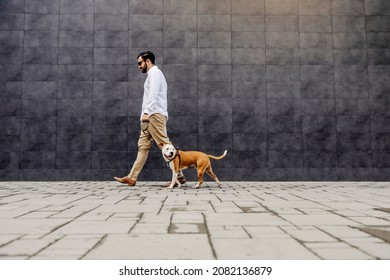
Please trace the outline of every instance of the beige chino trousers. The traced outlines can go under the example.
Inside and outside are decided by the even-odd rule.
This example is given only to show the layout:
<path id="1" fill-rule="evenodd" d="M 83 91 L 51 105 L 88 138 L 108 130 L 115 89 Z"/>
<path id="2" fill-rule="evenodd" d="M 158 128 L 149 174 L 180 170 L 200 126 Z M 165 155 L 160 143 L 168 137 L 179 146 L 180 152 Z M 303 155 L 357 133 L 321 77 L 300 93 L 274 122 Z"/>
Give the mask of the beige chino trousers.
<path id="1" fill-rule="evenodd" d="M 138 143 L 138 150 L 137 157 L 130 172 L 128 176 L 131 180 L 136 181 L 145 164 L 148 157 L 149 150 L 153 144 L 153 139 L 158 145 L 161 143 L 171 143 L 167 135 L 167 127 L 166 129 L 167 121 L 167 117 L 161 114 L 154 114 L 150 116 L 149 121 L 148 129 L 140 132 Z"/>

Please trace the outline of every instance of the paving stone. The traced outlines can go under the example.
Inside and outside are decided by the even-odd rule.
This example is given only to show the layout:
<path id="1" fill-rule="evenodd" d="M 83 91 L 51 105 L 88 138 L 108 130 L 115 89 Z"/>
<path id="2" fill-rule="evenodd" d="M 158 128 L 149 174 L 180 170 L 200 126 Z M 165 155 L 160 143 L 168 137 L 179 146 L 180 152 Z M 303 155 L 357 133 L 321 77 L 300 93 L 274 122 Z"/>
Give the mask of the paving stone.
<path id="1" fill-rule="evenodd" d="M 298 207 L 297 210 L 304 214 L 311 215 L 326 215 L 330 213 L 332 213 L 333 212 L 329 211 L 331 209 L 326 209 L 310 208 L 302 208 Z"/>
<path id="2" fill-rule="evenodd" d="M 275 215 L 268 213 L 215 213 L 217 214 L 211 213 L 206 213 L 205 215 L 207 223 L 213 225 L 229 225 L 240 226 L 259 225 L 257 226 L 264 225 L 288 225 L 288 222 L 280 218 Z"/>
<path id="3" fill-rule="evenodd" d="M 382 208 L 376 208 L 374 209 L 363 210 L 358 213 L 363 213 L 361 214 L 365 216 L 376 217 L 381 217 L 389 219 L 389 213 L 385 211 L 381 211 L 380 209 Z"/>
<path id="4" fill-rule="evenodd" d="M 51 218 L 54 219 L 73 219 L 78 217 L 82 215 L 83 215 L 83 213 L 78 211 L 69 211 L 68 210 L 52 215 Z"/>
<path id="5" fill-rule="evenodd" d="M 37 219 L 48 218 L 58 213 L 59 212 L 47 212 L 35 211 L 26 214 L 22 216 L 20 216 L 24 219 Z"/>
<path id="6" fill-rule="evenodd" d="M 235 203 L 238 207 L 243 208 L 261 208 L 259 203 L 254 201 L 255 200 L 249 200 L 247 201 L 235 201 Z M 265 208 L 262 209 L 266 210 Z"/>
<path id="7" fill-rule="evenodd" d="M 80 259 L 92 249 L 103 239 L 104 235 L 67 235 L 58 240 L 42 250 L 38 254 L 34 255 L 31 259 L 64 259 L 62 260 L 71 259 Z"/>
<path id="8" fill-rule="evenodd" d="M 329 242 L 311 243 L 306 243 L 305 245 L 309 248 L 314 250 L 317 249 L 331 249 L 350 248 L 351 246 L 344 242 L 338 241 L 336 242 Z"/>
<path id="9" fill-rule="evenodd" d="M 264 213 L 269 211 L 263 207 L 259 206 L 257 207 L 240 207 L 242 211 L 242 212 L 247 213 Z"/>
<path id="10" fill-rule="evenodd" d="M 390 242 L 390 227 L 388 226 L 385 227 L 381 226 L 369 226 L 365 227 L 359 227 L 358 229 L 363 231 L 373 236 L 381 239 L 387 242 Z"/>
<path id="11" fill-rule="evenodd" d="M 2 246 L 8 243 L 21 237 L 21 235 L 0 235 L 0 246 Z"/>
<path id="12" fill-rule="evenodd" d="M 214 211 L 217 213 L 241 213 L 244 211 L 236 206 L 214 206 Z"/>
<path id="13" fill-rule="evenodd" d="M 171 198 L 173 199 L 168 198 L 165 202 L 164 200 L 164 206 L 168 207 L 169 206 L 186 206 L 188 202 L 189 201 L 182 199 L 184 200 L 178 200 L 175 198 Z"/>
<path id="14" fill-rule="evenodd" d="M 161 211 L 164 212 L 183 212 L 181 211 L 188 212 L 214 212 L 212 206 L 209 204 L 201 204 L 199 205 L 189 205 L 183 206 L 177 205 L 179 206 L 174 206 L 162 207 Z"/>
<path id="15" fill-rule="evenodd" d="M 0 260 L 26 260 L 30 258 L 27 256 L 6 256 L 8 255 L 1 256 L 0 254 Z M 46 259 L 47 261 L 47 258 Z"/>
<path id="16" fill-rule="evenodd" d="M 373 257 L 369 255 L 364 253 L 356 248 L 349 247 L 347 248 L 321 248 L 313 249 L 313 250 L 320 258 L 330 260 L 365 260 L 374 259 Z"/>
<path id="17" fill-rule="evenodd" d="M 173 223 L 170 225 L 169 232 L 171 234 L 179 233 L 194 234 L 206 234 L 206 229 L 204 224 L 202 223 Z"/>
<path id="18" fill-rule="evenodd" d="M 113 214 L 112 212 L 106 213 L 108 212 L 103 213 L 95 211 L 96 212 L 90 212 L 77 218 L 77 220 L 82 221 L 105 221 L 109 219 Z"/>
<path id="19" fill-rule="evenodd" d="M 294 240 L 290 239 L 273 239 L 212 239 L 213 246 L 216 252 L 217 258 L 226 260 L 233 259 L 276 259 L 280 260 L 287 259 L 317 259 L 317 257 L 303 246 Z M 234 247 L 240 249 L 232 250 L 231 246 L 234 243 Z"/>
<path id="20" fill-rule="evenodd" d="M 129 220 L 125 223 L 121 221 L 109 220 L 111 221 L 80 221 L 76 220 L 56 230 L 56 234 L 89 234 L 93 233 L 97 234 L 100 233 L 104 234 L 115 233 L 125 233 L 129 232 L 136 222 L 135 220 Z"/>
<path id="21" fill-rule="evenodd" d="M 341 217 L 337 215 L 327 214 L 329 215 L 281 215 L 281 218 L 282 217 L 293 224 L 298 225 L 314 225 L 318 226 L 323 225 L 351 225 L 355 226 L 359 224 L 351 220 Z"/>
<path id="22" fill-rule="evenodd" d="M 335 237 L 336 238 L 345 238 L 352 237 L 356 238 L 365 237 L 369 237 L 370 235 L 364 232 L 363 232 L 357 228 L 346 226 L 319 226 L 319 228 L 330 235 Z"/>
<path id="23" fill-rule="evenodd" d="M 354 247 L 358 247 L 362 244 L 363 244 L 364 242 L 365 246 L 369 246 L 370 244 L 375 246 L 379 244 L 385 245 L 386 243 L 381 239 L 374 237 L 367 237 L 365 238 L 346 238 L 340 239 L 344 242 L 349 245 Z"/>
<path id="24" fill-rule="evenodd" d="M 363 213 L 360 211 L 345 210 L 341 210 L 339 211 L 331 211 L 334 213 L 344 217 L 362 217 L 371 216 L 371 215 L 364 213 Z"/>
<path id="25" fill-rule="evenodd" d="M 278 213 L 280 215 L 302 215 L 304 213 L 300 208 L 299 210 L 294 208 L 286 208 L 270 207 L 268 211 L 272 211 Z"/>
<path id="26" fill-rule="evenodd" d="M 174 223 L 184 223 L 188 222 L 197 223 L 202 223 L 204 222 L 204 218 L 202 214 L 203 213 L 195 212 L 176 212 L 174 213 L 173 213 L 171 222 Z"/>
<path id="27" fill-rule="evenodd" d="M 31 240 L 42 239 L 42 237 L 45 237 L 45 239 L 49 239 L 54 241 L 63 238 L 63 235 L 55 235 L 49 234 L 45 235 L 39 234 L 28 234 L 20 237 L 20 240 Z"/>
<path id="28" fill-rule="evenodd" d="M 246 238 L 246 239 L 250 238 L 249 234 L 245 231 L 243 227 L 235 226 L 209 226 L 208 229 L 211 238 L 214 239 L 221 239 L 225 238 L 229 239 Z"/>
<path id="29" fill-rule="evenodd" d="M 32 240 L 18 240 L 14 241 L 11 243 L 0 248 L 0 255 L 14 256 L 23 255 L 29 256 L 37 253 L 41 250 L 48 246 L 49 244 L 53 242 L 52 240 L 44 239 L 39 239 L 41 240 L 35 239 L 36 240 L 30 239 Z"/>
<path id="30" fill-rule="evenodd" d="M 90 238 L 82 236 L 78 236 L 78 239 L 74 236 L 67 236 L 63 238 L 50 245 L 47 249 L 48 250 L 62 250 L 83 249 L 90 249 L 94 246 L 95 246 L 97 242 L 98 242 L 103 238 Z"/>
<path id="31" fill-rule="evenodd" d="M 356 201 L 343 201 L 339 202 L 325 202 L 324 204 L 328 207 L 332 209 L 353 209 L 357 210 L 372 209 L 372 205 Z"/>
<path id="32" fill-rule="evenodd" d="M 34 256 L 28 259 L 33 260 L 78 260 L 82 258 L 87 252 L 87 250 L 45 250 L 45 251 Z"/>
<path id="33" fill-rule="evenodd" d="M 388 260 L 390 259 L 390 244 L 388 243 L 382 244 L 384 243 L 373 243 L 363 242 L 356 245 L 360 250 L 361 250 L 379 259 Z"/>
<path id="34" fill-rule="evenodd" d="M 138 223 L 131 229 L 130 233 L 135 234 L 168 234 L 169 224 L 164 225 L 160 224 L 144 223 Z"/>
<path id="35" fill-rule="evenodd" d="M 280 238 L 285 239 L 289 239 L 289 235 L 279 227 L 275 226 L 245 226 L 244 228 L 253 239 L 278 239 Z"/>
<path id="36" fill-rule="evenodd" d="M 53 231 L 57 228 L 69 222 L 69 220 L 61 219 L 4 219 L 0 219 L 0 235 L 5 234 L 27 234 L 25 233 L 34 234 L 47 234 Z"/>
<path id="37" fill-rule="evenodd" d="M 138 213 L 134 213 L 120 212 L 118 213 L 112 213 L 108 219 L 132 219 L 139 220 L 139 219 L 141 215 Z"/>
<path id="38" fill-rule="evenodd" d="M 161 203 L 160 203 L 156 205 L 149 205 L 131 204 L 124 202 L 122 202 L 115 205 L 103 205 L 99 207 L 99 211 L 104 212 L 108 212 L 112 213 L 117 212 L 126 212 L 145 213 L 157 213 L 159 212 L 161 207 Z"/>
<path id="39" fill-rule="evenodd" d="M 139 223 L 143 223 L 162 224 L 169 224 L 172 218 L 173 213 L 162 213 L 158 214 L 148 213 L 144 213 L 140 219 Z M 192 214 L 194 215 L 193 212 Z"/>
<path id="40" fill-rule="evenodd" d="M 196 259 L 200 260 L 207 259 L 214 259 L 206 234 L 194 234 L 184 235 L 180 234 L 156 235 L 146 234 L 148 235 L 113 235 L 109 236 L 95 249 L 86 255 L 84 259 L 101 259 L 103 255 L 107 259 L 127 259 L 132 260 L 136 259 L 140 260 L 151 259 L 187 259 Z"/>
<path id="41" fill-rule="evenodd" d="M 325 233 L 319 230 L 315 229 L 301 230 L 297 230 L 299 229 L 293 230 L 285 229 L 286 232 L 290 234 L 293 238 L 298 240 L 301 242 L 334 242 L 337 240 L 336 239 Z"/>
<path id="42" fill-rule="evenodd" d="M 14 207 L 12 208 L 5 206 L 3 207 L 1 207 L 0 218 L 1 219 L 10 219 L 20 217 L 29 213 L 37 210 L 37 207 L 22 207 L 20 206 L 15 209 Z"/>
<path id="43" fill-rule="evenodd" d="M 381 218 L 369 217 L 351 217 L 350 219 L 355 221 L 363 225 L 370 226 L 390 226 L 390 221 Z"/>
<path id="44" fill-rule="evenodd" d="M 327 208 L 322 205 L 309 201 L 299 200 L 301 201 L 299 201 L 279 200 L 272 200 L 268 201 L 265 201 L 261 202 L 261 205 L 266 207 L 269 208 L 276 208 L 274 209 L 283 208 L 293 208 L 297 209 L 312 208 L 310 209 L 317 208 Z"/>

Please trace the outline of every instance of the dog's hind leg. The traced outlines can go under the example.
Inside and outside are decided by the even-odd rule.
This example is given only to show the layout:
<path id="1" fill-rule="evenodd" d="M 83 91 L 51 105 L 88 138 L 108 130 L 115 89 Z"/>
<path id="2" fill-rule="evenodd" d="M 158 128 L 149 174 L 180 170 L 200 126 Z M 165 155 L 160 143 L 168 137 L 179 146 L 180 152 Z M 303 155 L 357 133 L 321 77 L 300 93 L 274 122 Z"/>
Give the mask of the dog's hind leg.
<path id="1" fill-rule="evenodd" d="M 206 173 L 216 182 L 218 187 L 221 188 L 221 184 L 217 177 L 212 170 L 211 165 L 210 167 L 206 169 Z"/>
<path id="2" fill-rule="evenodd" d="M 178 188 L 181 188 L 181 184 L 182 185 L 180 181 L 179 180 L 180 174 L 180 170 L 177 174 L 176 172 L 175 178 L 175 182 L 178 186 Z"/>
<path id="3" fill-rule="evenodd" d="M 207 168 L 203 167 L 204 168 L 199 167 L 197 171 L 198 175 L 198 180 L 197 184 L 193 187 L 191 188 L 195 189 L 200 188 L 201 185 L 204 181 L 203 176 L 204 178 L 204 174 L 206 170 L 205 169 Z"/>

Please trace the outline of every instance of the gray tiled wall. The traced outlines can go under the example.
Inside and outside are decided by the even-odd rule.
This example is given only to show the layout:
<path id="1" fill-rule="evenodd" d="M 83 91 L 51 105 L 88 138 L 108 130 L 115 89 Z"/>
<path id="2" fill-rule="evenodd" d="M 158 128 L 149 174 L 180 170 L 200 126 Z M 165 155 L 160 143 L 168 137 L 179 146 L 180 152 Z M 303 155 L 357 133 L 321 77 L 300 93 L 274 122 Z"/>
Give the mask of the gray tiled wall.
<path id="1" fill-rule="evenodd" d="M 223 161 L 214 162 L 214 170 L 221 180 L 390 180 L 390 1 L 386 0 L 47 0 L 0 0 L 0 180 L 110 180 L 114 176 L 125 176 L 136 156 L 139 113 L 145 76 L 137 68 L 135 55 L 148 48 L 157 54 L 157 64 L 163 69 L 169 85 L 169 135 L 176 145 L 183 149 L 196 149 L 219 155 L 225 148 L 230 151 Z M 170 172 L 162 161 L 159 150 L 154 147 L 140 180 L 167 180 Z M 195 171 L 185 172 L 189 179 L 195 179 Z"/>

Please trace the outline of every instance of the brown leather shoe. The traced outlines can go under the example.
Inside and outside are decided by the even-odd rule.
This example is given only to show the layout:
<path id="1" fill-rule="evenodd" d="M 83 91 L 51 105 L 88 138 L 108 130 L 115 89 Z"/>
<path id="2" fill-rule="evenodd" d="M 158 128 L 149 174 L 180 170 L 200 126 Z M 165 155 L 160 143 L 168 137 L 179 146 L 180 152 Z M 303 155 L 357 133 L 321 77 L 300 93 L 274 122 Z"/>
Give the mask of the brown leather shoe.
<path id="1" fill-rule="evenodd" d="M 114 177 L 115 180 L 119 182 L 124 184 L 128 184 L 130 186 L 135 186 L 136 182 L 136 181 L 130 179 L 130 178 L 126 176 L 121 178 L 118 177 Z"/>
<path id="2" fill-rule="evenodd" d="M 186 183 L 186 181 L 185 177 L 179 177 L 178 180 L 182 185 Z M 166 187 L 170 186 L 171 182 L 170 180 L 169 183 L 168 181 L 165 185 L 164 183 L 164 187 Z M 177 182 L 176 184 L 175 182 L 174 187 L 177 186 Z"/>

